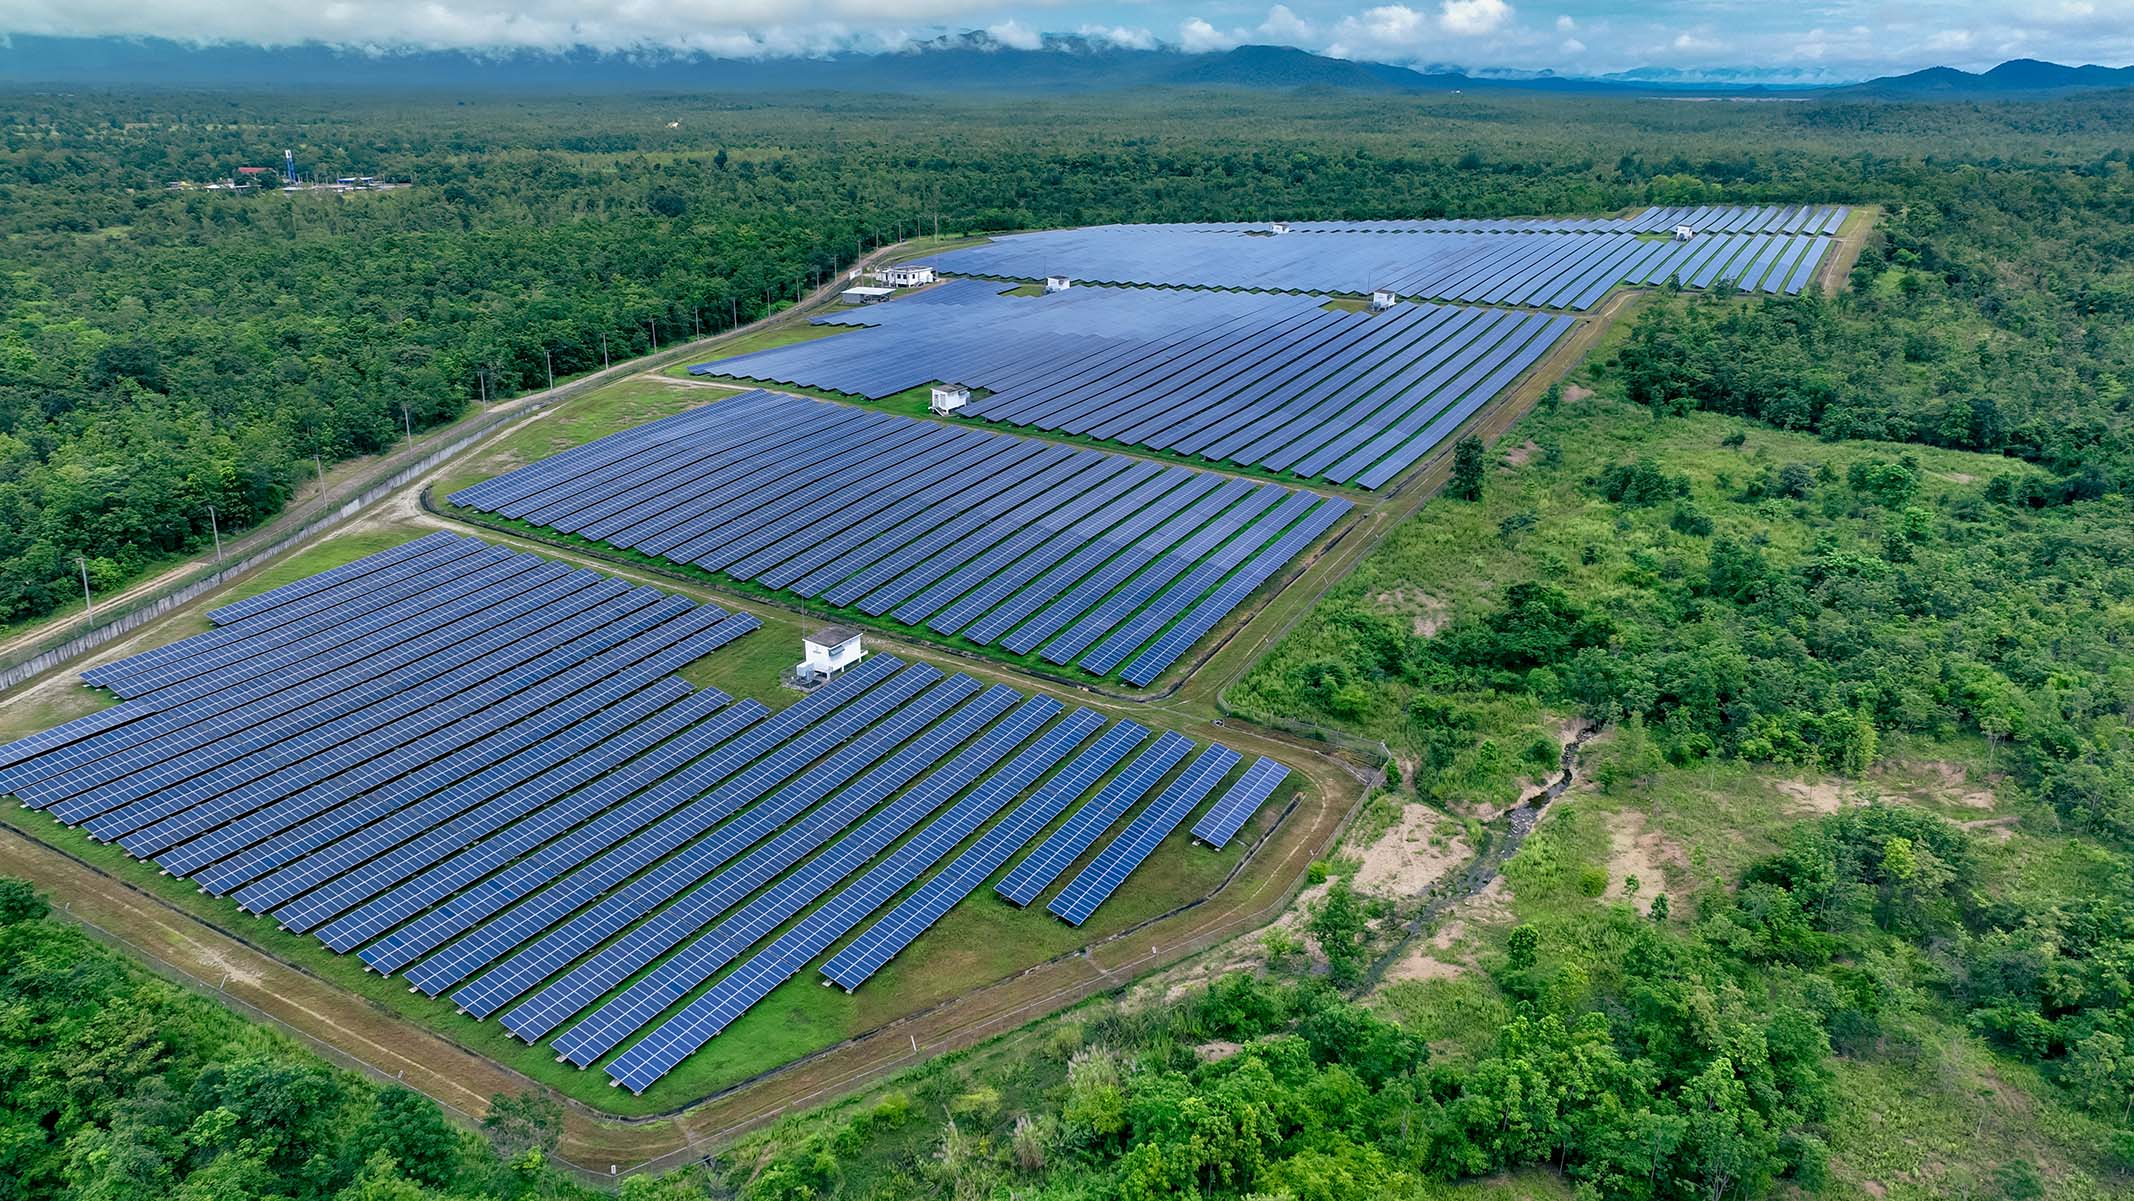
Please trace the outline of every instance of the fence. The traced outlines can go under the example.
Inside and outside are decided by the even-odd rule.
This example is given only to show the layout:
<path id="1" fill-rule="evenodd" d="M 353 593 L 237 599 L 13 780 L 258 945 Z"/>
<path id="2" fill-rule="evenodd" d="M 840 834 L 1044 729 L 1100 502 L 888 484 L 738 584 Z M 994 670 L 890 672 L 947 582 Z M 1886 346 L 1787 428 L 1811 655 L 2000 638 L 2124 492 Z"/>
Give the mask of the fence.
<path id="1" fill-rule="evenodd" d="M 521 414 L 501 413 L 474 426 L 457 438 L 380 479 L 336 507 L 295 528 L 265 547 L 143 600 L 123 614 L 0 670 L 0 694 L 34 679 L 195 600 L 226 583 L 259 568 L 302 543 L 339 524 L 461 452 L 501 424 Z"/>

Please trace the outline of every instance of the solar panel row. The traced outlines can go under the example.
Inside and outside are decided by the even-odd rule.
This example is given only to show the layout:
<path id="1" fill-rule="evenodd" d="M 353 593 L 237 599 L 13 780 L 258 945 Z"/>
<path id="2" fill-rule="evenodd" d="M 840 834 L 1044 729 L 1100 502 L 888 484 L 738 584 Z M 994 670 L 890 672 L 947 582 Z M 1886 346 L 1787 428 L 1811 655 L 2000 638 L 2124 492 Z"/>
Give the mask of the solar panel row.
<path id="1" fill-rule="evenodd" d="M 98 669 L 107 681 L 173 679 L 96 716 L 0 750 L 6 777 L 58 804 L 97 795 L 79 814 L 169 867 L 385 972 L 405 969 L 417 989 L 453 998 L 478 1017 L 511 1006 L 503 1024 L 529 1041 L 552 1035 L 566 1060 L 590 1066 L 651 1029 L 608 1068 L 638 1090 L 953 854 L 951 867 L 897 910 L 893 935 L 866 942 L 885 962 L 1080 798 L 1095 796 L 1069 823 L 1092 841 L 1193 751 L 1193 740 L 1169 733 L 1107 784 L 1104 780 L 1150 733 L 1042 698 L 877 653 L 777 714 L 672 674 L 756 626 L 755 619 L 461 538 L 432 536 L 235 605 L 208 635 Z M 1238 757 L 1212 745 L 1163 789 L 1157 809 L 1192 808 Z M 1256 520 L 1309 499 L 1276 487 Z M 1147 841 L 1148 810 L 1112 846 Z"/>
<path id="2" fill-rule="evenodd" d="M 1267 757 L 1260 757 L 1192 828 L 1193 836 L 1217 848 L 1225 846 L 1273 794 L 1288 775 L 1288 769 Z"/>
<path id="3" fill-rule="evenodd" d="M 946 274 L 1020 280 L 1039 279 L 1061 270 L 1091 283 L 1318 293 L 1388 291 L 1402 297 L 1540 308 L 1585 309 L 1614 287 L 1654 272 L 1663 280 L 1705 247 L 1724 240 L 1731 269 L 1719 275 L 1745 290 L 1784 293 L 1801 254 L 1822 254 L 1844 210 L 1831 210 L 1823 216 L 1767 226 L 1733 216 L 1702 224 L 1685 220 L 1695 233 L 1686 240 L 1651 236 L 1672 224 L 1649 228 L 1628 220 L 1604 229 L 1436 229 L 1411 226 L 1298 225 L 1289 236 L 1263 236 L 1266 231 L 1232 227 L 1115 225 L 1005 235 L 987 243 L 939 254 L 933 263 Z M 1777 244 L 1786 247 L 1785 257 L 1750 273 L 1755 259 Z"/>
<path id="4" fill-rule="evenodd" d="M 1081 926 L 1170 833 L 1175 830 L 1241 759 L 1237 753 L 1219 745 L 1211 745 L 1092 859 L 1049 904 L 1047 910 L 1073 926 Z"/>
<path id="5" fill-rule="evenodd" d="M 1013 297 L 986 281 L 960 279 L 888 304 L 823 319 L 871 326 L 842 337 L 810 341 L 696 366 L 692 371 L 831 390 L 877 399 L 944 378 L 990 392 L 961 411 L 967 415 L 1019 425 L 1355 483 L 1366 468 L 1382 460 L 1397 474 L 1426 455 L 1441 437 L 1419 437 L 1439 414 L 1488 400 L 1569 331 L 1571 320 L 1500 311 L 1403 304 L 1384 314 L 1327 310 L 1313 297 L 1086 288 L 1040 297 Z M 1373 453 L 1351 461 L 1343 456 L 1369 443 Z M 1341 452 L 1311 458 L 1331 445 Z"/>
<path id="6" fill-rule="evenodd" d="M 1546 233 L 1661 232 L 1685 224 L 1696 230 L 1786 233 L 1835 231 L 1849 210 L 1839 205 L 1773 205 L 1769 206 L 1678 206 L 1649 208 L 1628 217 L 1546 218 L 1457 218 L 1297 221 L 1285 223 L 1290 233 L 1357 232 L 1523 232 Z M 1216 232 L 1271 232 L 1269 222 L 1249 223 L 1194 223 L 1175 227 Z"/>
<path id="7" fill-rule="evenodd" d="M 655 437 L 634 430 L 580 449 L 564 469 L 545 459 L 452 498 L 638 551 L 875 616 L 894 613 L 896 620 L 1069 666 L 1100 643 L 1104 653 L 1083 668 L 1101 676 L 1158 636 L 1169 617 L 1220 597 L 1233 611 L 1253 590 L 1224 587 L 1231 576 L 1253 566 L 1232 536 L 1299 555 L 1312 540 L 1287 537 L 1306 526 L 1322 534 L 1351 507 L 1348 501 L 1055 443 L 921 421 L 794 397 L 754 391 L 665 420 Z M 1382 421 L 1358 426 L 1400 441 Z"/>

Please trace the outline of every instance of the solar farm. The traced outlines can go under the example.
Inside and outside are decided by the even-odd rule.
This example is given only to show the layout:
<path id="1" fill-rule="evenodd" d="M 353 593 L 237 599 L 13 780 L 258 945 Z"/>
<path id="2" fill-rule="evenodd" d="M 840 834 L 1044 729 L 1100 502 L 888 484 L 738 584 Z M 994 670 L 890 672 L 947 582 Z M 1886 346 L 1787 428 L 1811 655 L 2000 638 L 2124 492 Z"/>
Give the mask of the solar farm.
<path id="1" fill-rule="evenodd" d="M 1381 314 L 1327 308 L 1320 297 L 1080 287 L 1045 297 L 1011 297 L 986 280 L 955 280 L 897 301 L 821 319 L 866 327 L 852 333 L 697 366 L 693 371 L 773 384 L 802 385 L 876 401 L 941 378 L 987 391 L 960 413 L 995 423 L 1094 439 L 1367 489 L 1380 488 L 1408 470 L 1556 344 L 1572 325 L 1571 317 L 1503 309 L 1405 304 Z"/>
<path id="2" fill-rule="evenodd" d="M 811 964 L 823 982 L 857 990 L 959 906 L 1036 906 L 1069 928 L 1088 924 L 1168 839 L 1177 855 L 1213 855 L 1265 808 L 1289 773 L 1280 764 L 926 664 L 877 652 L 779 711 L 676 675 L 759 630 L 758 618 L 473 538 L 436 532 L 213 611 L 213 630 L 91 669 L 84 678 L 124 699 L 118 705 L 0 748 L 0 786 L 28 806 L 379 972 L 399 975 L 413 988 L 641 1094 Z M 983 886 L 1015 860 L 1000 889 Z"/>
<path id="3" fill-rule="evenodd" d="M 1686 287 L 1730 286 L 1748 292 L 1797 294 L 1805 287 L 1849 210 L 1832 205 L 1757 208 L 1658 209 L 1621 219 L 1329 222 L 1245 225 L 1117 225 L 1005 235 L 985 244 L 946 252 L 932 262 L 948 274 L 1015 280 L 1043 279 L 1058 273 L 1091 283 L 1331 294 L 1388 291 L 1404 298 L 1575 310 L 1589 308 L 1619 284 L 1658 284 L 1675 277 Z M 1684 240 L 1664 235 L 1679 225 L 1693 233 Z"/>
<path id="4" fill-rule="evenodd" d="M 1296 480 L 1370 490 L 1391 486 L 1547 356 L 1603 298 L 1619 288 L 1662 284 L 1792 296 L 1808 287 L 1850 210 L 1837 206 L 1655 208 L 1627 218 L 1302 222 L 1280 226 L 1233 224 L 1108 226 L 1007 235 L 934 258 L 939 270 L 961 276 L 886 302 L 816 317 L 815 324 L 851 332 L 693 365 L 689 373 L 878 402 L 940 382 L 977 390 L 955 417 Z M 1011 284 L 1042 279 L 1069 285 L 1034 296 Z M 1368 311 L 1336 302 L 1338 295 L 1373 296 Z"/>
<path id="5" fill-rule="evenodd" d="M 454 493 L 453 504 L 627 550 L 947 639 L 1145 688 L 1332 527 L 1353 505 L 1338 497 L 1063 444 L 755 391 L 619 433 Z"/>
<path id="6" fill-rule="evenodd" d="M 155 619 L 0 753 L 0 791 L 46 821 L 11 826 L 355 998 L 355 1003 L 616 1114 L 655 1114 L 887 1036 L 899 1057 L 912 1024 L 994 1033 L 1266 924 L 1334 838 L 1376 764 L 1224 717 L 1222 689 L 1387 530 L 1415 517 L 1446 444 L 1465 429 L 1497 434 L 1599 330 L 1610 291 L 1664 282 L 1773 295 L 1803 291 L 1828 257 L 1848 210 L 1825 206 L 1653 209 L 1630 217 L 1118 226 L 1005 236 L 934 258 L 954 278 L 743 335 L 761 349 L 599 385 L 499 422 L 461 462 L 405 486 L 405 507 L 302 548 L 244 586 Z M 829 621 L 839 647 L 888 634 L 834 670 L 815 671 Z M 956 403 L 921 417 L 913 398 L 939 389 Z M 1066 272 L 1060 287 L 1010 286 Z"/>

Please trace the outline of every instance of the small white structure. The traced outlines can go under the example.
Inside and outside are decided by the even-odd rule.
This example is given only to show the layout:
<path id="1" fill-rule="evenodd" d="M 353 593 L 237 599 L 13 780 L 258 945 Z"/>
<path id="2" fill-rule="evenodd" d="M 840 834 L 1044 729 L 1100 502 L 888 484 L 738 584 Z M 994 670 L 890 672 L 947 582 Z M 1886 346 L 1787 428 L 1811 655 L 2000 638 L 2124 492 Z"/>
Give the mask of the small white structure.
<path id="1" fill-rule="evenodd" d="M 842 626 L 831 626 L 803 635 L 804 659 L 794 674 L 802 682 L 818 683 L 833 677 L 860 661 L 866 655 L 860 630 Z"/>
<path id="2" fill-rule="evenodd" d="M 1270 228 L 1270 232 L 1275 235 L 1287 234 L 1290 230 L 1290 226 L 1285 222 L 1273 222 Z"/>
<path id="3" fill-rule="evenodd" d="M 1399 301 L 1397 294 L 1390 290 L 1384 289 L 1373 290 L 1371 298 L 1371 309 L 1375 312 L 1382 312 L 1393 308 Z"/>
<path id="4" fill-rule="evenodd" d="M 970 390 L 965 386 L 950 383 L 933 385 L 928 410 L 934 415 L 947 415 L 967 405 L 970 400 Z"/>
<path id="5" fill-rule="evenodd" d="M 843 290 L 840 294 L 841 302 L 848 305 L 859 305 L 875 303 L 890 298 L 894 293 L 894 288 L 877 286 L 855 286 Z"/>
<path id="6" fill-rule="evenodd" d="M 1073 285 L 1071 278 L 1064 275 L 1048 275 L 1045 281 L 1044 290 L 1047 294 L 1069 291 Z"/>
<path id="7" fill-rule="evenodd" d="M 1695 237 L 1697 231 L 1693 226 L 1686 224 L 1678 224 L 1672 229 L 1673 236 L 1676 241 L 1688 241 Z"/>
<path id="8" fill-rule="evenodd" d="M 873 274 L 877 280 L 892 287 L 914 287 L 936 282 L 937 276 L 935 268 L 930 265 L 916 264 L 904 264 L 878 269 Z"/>

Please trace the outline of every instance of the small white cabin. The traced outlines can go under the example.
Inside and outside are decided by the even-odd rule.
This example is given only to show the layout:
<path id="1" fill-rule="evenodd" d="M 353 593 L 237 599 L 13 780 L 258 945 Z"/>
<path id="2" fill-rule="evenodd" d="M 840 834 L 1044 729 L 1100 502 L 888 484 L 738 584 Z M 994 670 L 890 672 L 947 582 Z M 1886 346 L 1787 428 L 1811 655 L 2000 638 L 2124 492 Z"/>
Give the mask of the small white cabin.
<path id="1" fill-rule="evenodd" d="M 803 635 L 804 659 L 795 674 L 803 680 L 820 681 L 834 676 L 863 659 L 866 653 L 859 630 L 843 626 L 831 626 Z"/>
<path id="2" fill-rule="evenodd" d="M 1373 290 L 1371 298 L 1371 309 L 1375 312 L 1382 312 L 1393 308 L 1399 301 L 1399 297 L 1395 292 L 1385 289 Z"/>
<path id="3" fill-rule="evenodd" d="M 1045 281 L 1044 290 L 1047 294 L 1063 292 L 1071 289 L 1073 285 L 1071 278 L 1064 275 L 1048 275 Z"/>
<path id="4" fill-rule="evenodd" d="M 1697 232 L 1693 226 L 1686 224 L 1679 224 L 1673 227 L 1672 233 L 1675 241 L 1688 241 L 1694 238 Z"/>
<path id="5" fill-rule="evenodd" d="M 971 397 L 969 388 L 958 384 L 935 384 L 931 389 L 929 412 L 935 415 L 947 415 L 966 406 L 970 401 Z"/>
<path id="6" fill-rule="evenodd" d="M 1270 228 L 1270 233 L 1277 235 L 1287 234 L 1290 230 L 1289 224 L 1285 222 L 1272 222 Z"/>
<path id="7" fill-rule="evenodd" d="M 843 290 L 840 294 L 841 302 L 848 305 L 859 305 L 875 303 L 887 299 L 893 295 L 895 290 L 889 287 L 871 286 L 855 286 Z"/>
<path id="8" fill-rule="evenodd" d="M 935 268 L 930 265 L 905 264 L 878 269 L 874 273 L 877 280 L 892 287 L 915 287 L 936 282 L 937 276 Z"/>

